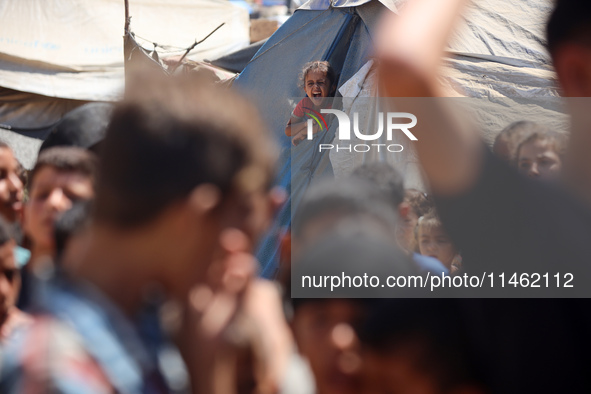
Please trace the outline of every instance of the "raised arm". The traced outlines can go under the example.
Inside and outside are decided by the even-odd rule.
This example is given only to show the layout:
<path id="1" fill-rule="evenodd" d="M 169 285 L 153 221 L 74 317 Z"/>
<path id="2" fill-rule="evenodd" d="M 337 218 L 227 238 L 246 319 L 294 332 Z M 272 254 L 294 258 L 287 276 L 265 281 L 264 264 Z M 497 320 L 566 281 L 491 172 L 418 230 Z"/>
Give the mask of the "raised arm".
<path id="1" fill-rule="evenodd" d="M 411 0 L 403 9 L 399 15 L 390 15 L 383 20 L 376 43 L 379 62 L 380 87 L 382 96 L 398 98 L 393 100 L 396 110 L 413 113 L 419 121 L 413 129 L 418 139 L 415 145 L 423 168 L 431 188 L 437 194 L 447 196 L 461 193 L 471 187 L 478 177 L 483 156 L 482 143 L 475 127 L 459 109 L 453 108 L 449 101 L 441 99 L 445 94 L 438 80 L 441 65 L 446 46 L 454 27 L 459 20 L 460 13 L 467 1 L 463 0 Z"/>
<path id="2" fill-rule="evenodd" d="M 294 146 L 306 138 L 307 134 L 307 120 L 304 118 L 299 118 L 292 115 L 285 129 L 285 134 L 292 137 L 292 143 Z M 313 126 L 313 133 L 316 134 L 319 130 L 318 126 L 315 123 Z"/>

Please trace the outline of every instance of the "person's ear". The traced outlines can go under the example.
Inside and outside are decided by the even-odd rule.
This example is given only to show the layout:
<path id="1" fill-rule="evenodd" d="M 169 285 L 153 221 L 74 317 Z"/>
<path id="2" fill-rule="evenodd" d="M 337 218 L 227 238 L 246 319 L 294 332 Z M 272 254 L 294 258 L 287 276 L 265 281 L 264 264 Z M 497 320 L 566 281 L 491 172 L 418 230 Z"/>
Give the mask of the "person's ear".
<path id="1" fill-rule="evenodd" d="M 221 203 L 221 193 L 218 187 L 214 185 L 210 184 L 203 184 L 194 188 L 189 197 L 189 203 L 194 212 L 201 214 L 204 214 L 211 211 Z"/>
<path id="2" fill-rule="evenodd" d="M 584 46 L 572 43 L 574 44 L 564 44 L 557 48 L 554 57 L 554 66 L 563 92 L 563 96 L 568 97 L 591 97 L 591 49 Z"/>
<path id="3" fill-rule="evenodd" d="M 407 218 L 409 214 L 411 209 L 410 205 L 406 202 L 402 202 L 398 207 L 398 212 L 401 219 L 405 219 Z"/>

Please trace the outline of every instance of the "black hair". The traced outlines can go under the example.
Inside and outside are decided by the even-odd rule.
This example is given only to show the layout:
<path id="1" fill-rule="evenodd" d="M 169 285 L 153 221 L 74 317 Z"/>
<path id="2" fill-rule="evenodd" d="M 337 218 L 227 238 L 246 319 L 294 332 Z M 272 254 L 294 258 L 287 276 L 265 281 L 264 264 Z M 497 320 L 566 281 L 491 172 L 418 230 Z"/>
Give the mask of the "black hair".
<path id="1" fill-rule="evenodd" d="M 362 165 L 354 169 L 351 175 L 358 178 L 364 179 L 375 184 L 384 194 L 386 198 L 390 200 L 395 209 L 404 201 L 404 179 L 400 173 L 392 166 L 385 162 L 371 162 Z"/>
<path id="2" fill-rule="evenodd" d="M 373 302 L 373 298 L 385 296 L 408 295 L 411 291 L 402 288 L 366 287 L 345 286 L 333 289 L 322 286 L 313 285 L 304 287 L 303 281 L 305 275 L 315 279 L 312 283 L 316 283 L 316 279 L 334 275 L 362 276 L 385 278 L 390 275 L 399 276 L 405 276 L 418 274 L 414 263 L 396 244 L 388 235 L 383 233 L 374 223 L 356 220 L 348 223 L 337 230 L 319 238 L 307 245 L 297 258 L 292 265 L 292 294 L 296 288 L 300 294 L 305 292 L 305 297 L 297 298 L 292 298 L 292 304 L 295 310 L 305 304 L 327 301 L 324 297 L 347 299 L 352 296 L 351 302 L 366 304 Z"/>
<path id="3" fill-rule="evenodd" d="M 51 167 L 61 172 L 78 172 L 89 177 L 94 185 L 97 177 L 97 169 L 98 167 L 97 158 L 94 153 L 88 151 L 82 148 L 61 146 L 46 149 L 41 152 L 34 167 L 31 171 L 29 175 L 30 182 L 29 187 L 30 187 L 37 173 L 44 167 Z"/>
<path id="4" fill-rule="evenodd" d="M 69 112 L 57 123 L 52 128 L 40 148 L 40 152 L 51 147 L 62 146 L 75 146 L 87 149 L 91 149 L 101 142 L 104 137 L 114 106 L 112 103 L 89 103 L 73 109 Z"/>
<path id="5" fill-rule="evenodd" d="M 559 46 L 567 42 L 574 42 L 583 44 L 591 47 L 591 3 L 587 0 L 556 0 L 554 9 L 548 21 L 546 30 L 547 44 L 549 52 L 553 55 Z"/>
<path id="6" fill-rule="evenodd" d="M 387 228 L 394 231 L 396 226 L 397 214 L 388 198 L 384 194 L 374 183 L 358 178 L 351 178 L 319 183 L 312 186 L 307 192 L 294 215 L 292 229 L 292 233 L 295 238 L 301 237 L 305 228 L 310 222 L 326 215 L 339 215 L 343 217 L 362 217 L 371 218 L 382 224 Z"/>

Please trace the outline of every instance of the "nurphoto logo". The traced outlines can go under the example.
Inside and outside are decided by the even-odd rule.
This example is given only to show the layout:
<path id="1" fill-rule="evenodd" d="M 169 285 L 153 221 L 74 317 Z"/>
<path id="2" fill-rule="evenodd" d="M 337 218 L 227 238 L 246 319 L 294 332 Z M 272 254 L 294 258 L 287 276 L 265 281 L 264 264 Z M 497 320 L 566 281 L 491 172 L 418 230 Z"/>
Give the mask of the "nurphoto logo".
<path id="1" fill-rule="evenodd" d="M 412 141 L 417 141 L 416 136 L 409 130 L 418 124 L 416 116 L 410 113 L 398 112 L 378 113 L 378 124 L 377 131 L 372 134 L 366 134 L 361 132 L 359 126 L 359 116 L 357 112 L 353 113 L 353 123 L 345 112 L 333 109 L 320 109 L 321 114 L 332 114 L 336 116 L 338 123 L 338 132 L 337 136 L 339 141 L 351 141 L 351 123 L 355 137 L 362 141 L 376 141 L 381 138 L 384 132 L 384 123 L 386 123 L 386 141 L 393 141 L 394 131 L 400 131 L 408 138 Z M 389 152 L 402 152 L 403 146 L 399 144 L 393 144 L 375 143 L 373 144 L 357 144 L 348 146 L 329 144 L 319 144 L 319 151 L 332 149 L 353 151 L 358 152 L 367 152 L 375 147 L 379 152 L 382 147 Z M 313 117 L 311 113 L 307 123 L 307 139 L 311 141 L 314 137 L 313 124 L 314 120 L 323 131 L 324 127 L 328 129 L 326 119 L 320 114 L 316 112 Z M 406 120 L 406 122 L 401 122 L 401 120 Z"/>

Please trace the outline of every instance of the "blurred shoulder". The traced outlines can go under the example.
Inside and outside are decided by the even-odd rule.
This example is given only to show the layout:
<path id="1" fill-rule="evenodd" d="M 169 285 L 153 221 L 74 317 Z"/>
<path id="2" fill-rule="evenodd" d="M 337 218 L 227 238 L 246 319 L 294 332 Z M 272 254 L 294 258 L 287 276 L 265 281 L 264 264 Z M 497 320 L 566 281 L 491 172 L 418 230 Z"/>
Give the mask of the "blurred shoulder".
<path id="1" fill-rule="evenodd" d="M 87 350 L 81 337 L 70 325 L 51 316 L 42 315 L 34 317 L 32 321 L 25 329 L 20 331 L 7 342 L 0 347 L 0 393 L 62 393 L 66 394 L 105 393 L 114 393 L 113 387 L 98 364 Z"/>

